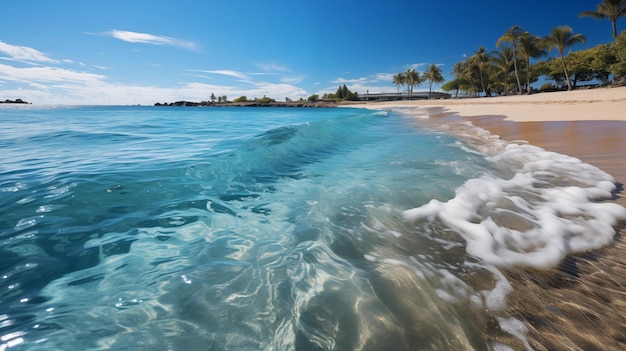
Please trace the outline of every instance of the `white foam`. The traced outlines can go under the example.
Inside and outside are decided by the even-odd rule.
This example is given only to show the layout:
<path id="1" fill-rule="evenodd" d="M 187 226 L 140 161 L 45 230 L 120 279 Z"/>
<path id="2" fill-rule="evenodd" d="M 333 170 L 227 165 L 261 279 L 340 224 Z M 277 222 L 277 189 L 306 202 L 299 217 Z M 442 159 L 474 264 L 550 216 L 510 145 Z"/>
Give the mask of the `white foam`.
<path id="1" fill-rule="evenodd" d="M 595 167 L 568 156 L 552 152 L 530 145 L 510 144 L 501 152 L 487 158 L 505 174 L 513 174 L 509 179 L 492 173 L 469 180 L 457 190 L 454 198 L 446 202 L 434 200 L 423 206 L 405 211 L 404 217 L 413 221 L 440 221 L 463 236 L 467 243 L 467 252 L 487 263 L 499 266 L 527 266 L 539 268 L 554 267 L 568 254 L 599 248 L 612 242 L 618 221 L 626 220 L 626 209 L 618 204 L 598 201 L 611 199 L 612 193 L 616 188 L 615 181 L 611 176 Z"/>

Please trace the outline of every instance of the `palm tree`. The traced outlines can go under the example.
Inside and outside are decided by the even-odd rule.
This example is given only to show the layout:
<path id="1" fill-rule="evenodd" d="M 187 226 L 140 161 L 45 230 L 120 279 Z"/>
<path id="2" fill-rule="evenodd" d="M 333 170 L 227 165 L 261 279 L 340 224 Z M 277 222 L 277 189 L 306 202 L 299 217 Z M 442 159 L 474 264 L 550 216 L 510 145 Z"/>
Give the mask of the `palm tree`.
<path id="1" fill-rule="evenodd" d="M 527 77 L 526 86 L 528 94 L 532 93 L 532 89 L 530 85 L 531 68 L 531 64 L 530 62 L 531 58 L 537 58 L 546 55 L 547 53 L 544 48 L 545 44 L 538 36 L 530 34 L 529 32 L 525 32 L 519 39 L 519 51 L 520 59 L 523 58 L 526 64 L 526 79 Z"/>
<path id="2" fill-rule="evenodd" d="M 453 65 L 451 74 L 455 77 L 456 83 L 456 89 L 455 98 L 458 97 L 458 93 L 460 88 L 461 80 L 463 74 L 464 68 L 464 64 L 463 62 L 459 62 Z"/>
<path id="3" fill-rule="evenodd" d="M 514 69 L 518 87 L 519 94 L 522 94 L 522 90 L 517 64 L 517 54 L 520 36 L 521 37 L 524 32 L 517 24 L 505 32 L 498 40 L 496 44 L 499 47 L 502 43 L 507 42 L 511 43 L 513 54 L 513 59 Z"/>
<path id="4" fill-rule="evenodd" d="M 422 77 L 424 80 L 428 80 L 429 84 L 429 99 L 431 98 L 432 92 L 432 84 L 435 83 L 441 83 L 445 81 L 441 70 L 437 65 L 433 64 L 431 64 L 428 69 L 428 70 L 423 73 Z"/>
<path id="5" fill-rule="evenodd" d="M 489 60 L 489 56 L 484 47 L 480 46 L 478 50 L 472 57 L 473 61 L 476 65 L 479 71 L 482 91 L 485 95 L 487 95 L 485 87 L 484 76 L 485 67 Z"/>
<path id="6" fill-rule="evenodd" d="M 403 87 L 406 82 L 406 77 L 404 73 L 402 72 L 399 73 L 393 76 L 392 79 L 393 84 L 395 84 L 398 88 L 398 93 L 399 95 L 399 90 L 402 85 Z"/>
<path id="7" fill-rule="evenodd" d="M 476 96 L 478 96 L 481 90 L 480 84 L 476 82 L 477 76 L 479 80 L 480 71 L 477 65 L 473 56 L 466 59 L 463 66 L 463 71 L 462 76 L 466 81 L 466 87 L 465 91 L 469 93 L 471 92 Z"/>
<path id="8" fill-rule="evenodd" d="M 411 69 L 407 69 L 407 70 L 404 74 L 406 78 L 405 84 L 407 85 L 409 94 L 409 100 L 413 99 L 412 98 L 413 87 L 421 85 L 422 81 L 420 75 L 419 77 L 419 73 L 413 68 L 409 68 Z"/>
<path id="9" fill-rule="evenodd" d="M 612 25 L 613 37 L 615 41 L 617 38 L 617 29 L 616 22 L 619 17 L 626 17 L 626 0 L 604 0 L 599 4 L 597 6 L 597 11 L 585 11 L 579 14 L 580 17 L 590 17 L 598 19 L 607 19 L 607 18 L 611 21 Z"/>
<path id="10" fill-rule="evenodd" d="M 503 76 L 503 95 L 507 95 L 508 87 L 508 82 L 509 74 L 511 70 L 513 61 L 513 52 L 512 48 L 505 47 L 500 51 L 493 51 L 491 55 L 491 61 L 495 66 L 496 68 L 500 70 Z"/>
<path id="11" fill-rule="evenodd" d="M 566 68 L 566 64 L 564 54 L 565 49 L 579 43 L 584 43 L 587 39 L 581 34 L 573 34 L 573 29 L 569 26 L 559 26 L 552 29 L 550 36 L 546 37 L 545 41 L 549 50 L 557 49 L 559 53 L 561 60 L 563 70 L 568 87 L 570 91 L 572 88 L 568 73 Z"/>

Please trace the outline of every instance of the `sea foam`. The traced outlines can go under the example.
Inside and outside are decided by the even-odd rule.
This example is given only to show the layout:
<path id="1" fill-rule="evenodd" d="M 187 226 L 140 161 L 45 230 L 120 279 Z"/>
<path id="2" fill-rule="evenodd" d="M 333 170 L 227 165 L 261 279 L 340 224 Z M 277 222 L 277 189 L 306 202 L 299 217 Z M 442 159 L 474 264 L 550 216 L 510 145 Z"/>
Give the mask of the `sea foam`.
<path id="1" fill-rule="evenodd" d="M 572 157 L 544 150 L 536 146 L 519 144 L 509 144 L 502 151 L 486 157 L 501 172 L 488 174 L 466 181 L 456 192 L 454 198 L 447 201 L 431 200 L 428 204 L 404 211 L 405 218 L 412 221 L 439 221 L 462 236 L 467 242 L 466 252 L 487 263 L 504 267 L 518 266 L 545 268 L 556 266 L 566 255 L 596 249 L 612 242 L 617 223 L 626 219 L 626 209 L 618 204 L 600 201 L 611 199 L 616 188 L 616 181 L 606 172 Z"/>

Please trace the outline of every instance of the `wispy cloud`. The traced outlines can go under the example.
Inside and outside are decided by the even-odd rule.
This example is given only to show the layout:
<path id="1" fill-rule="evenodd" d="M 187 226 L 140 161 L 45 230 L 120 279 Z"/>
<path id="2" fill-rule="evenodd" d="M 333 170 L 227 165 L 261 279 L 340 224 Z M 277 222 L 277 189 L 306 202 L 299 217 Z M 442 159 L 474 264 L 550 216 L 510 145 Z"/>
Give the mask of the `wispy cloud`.
<path id="1" fill-rule="evenodd" d="M 410 67 L 410 68 L 418 70 L 421 68 L 419 67 L 426 67 L 430 64 L 428 63 L 415 63 L 408 66 Z"/>
<path id="2" fill-rule="evenodd" d="M 29 63 L 38 63 L 42 62 L 49 63 L 59 63 L 59 61 L 48 57 L 48 56 L 41 52 L 35 49 L 23 46 L 12 45 L 4 42 L 0 40 L 0 52 L 9 56 L 4 58 L 5 59 Z"/>
<path id="3" fill-rule="evenodd" d="M 245 74 L 237 71 L 231 70 L 199 70 L 197 71 L 212 74 L 226 75 L 227 76 L 238 78 L 245 81 L 249 81 L 251 79 Z"/>
<path id="4" fill-rule="evenodd" d="M 281 82 L 289 84 L 297 84 L 303 81 L 304 80 L 304 76 L 286 76 L 281 78 Z"/>
<path id="5" fill-rule="evenodd" d="M 256 66 L 265 72 L 277 72 L 284 73 L 289 72 L 291 71 L 288 66 L 282 64 L 274 63 L 256 63 Z"/>
<path id="6" fill-rule="evenodd" d="M 57 83 L 62 82 L 85 83 L 92 83 L 99 82 L 105 79 L 105 76 L 97 74 L 81 72 L 53 67 L 35 67 L 19 68 L 0 64 L 0 78 L 9 81 L 32 84 L 37 83 Z"/>
<path id="7" fill-rule="evenodd" d="M 131 43 L 137 43 L 157 45 L 172 46 L 180 47 L 185 49 L 194 50 L 198 46 L 193 42 L 160 35 L 120 30 L 115 29 L 101 34 L 109 36 L 117 39 Z"/>
<path id="8" fill-rule="evenodd" d="M 393 77 L 396 74 L 392 73 L 378 73 L 374 75 L 376 81 L 392 81 Z"/>
<path id="9" fill-rule="evenodd" d="M 366 78 L 363 77 L 355 79 L 350 79 L 338 78 L 335 80 L 331 81 L 332 83 L 341 84 L 350 84 L 367 82 L 369 80 Z"/>

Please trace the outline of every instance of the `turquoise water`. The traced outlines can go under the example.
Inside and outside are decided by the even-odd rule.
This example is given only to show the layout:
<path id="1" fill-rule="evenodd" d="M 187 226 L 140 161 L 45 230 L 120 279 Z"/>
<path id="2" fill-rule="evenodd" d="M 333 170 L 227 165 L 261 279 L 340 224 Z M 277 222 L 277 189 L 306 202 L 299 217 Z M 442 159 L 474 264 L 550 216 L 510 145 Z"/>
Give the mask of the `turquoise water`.
<path id="1" fill-rule="evenodd" d="M 617 221 L 626 218 L 626 210 L 614 204 L 597 201 L 611 197 L 616 183 L 609 175 L 580 161 L 525 145 L 502 146 L 488 153 L 475 144 L 431 128 L 421 128 L 400 112 L 347 109 L 111 107 L 24 107 L 0 108 L 0 350 L 375 350 L 516 349 L 526 346 L 524 325 L 506 314 L 506 296 L 511 289 L 501 270 L 513 266 L 549 267 L 557 264 L 565 255 L 611 243 Z"/>

